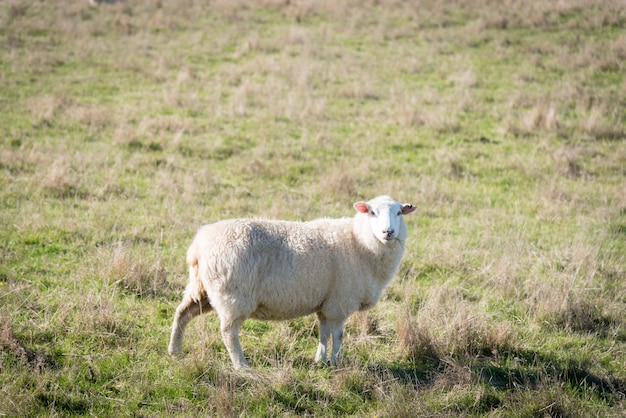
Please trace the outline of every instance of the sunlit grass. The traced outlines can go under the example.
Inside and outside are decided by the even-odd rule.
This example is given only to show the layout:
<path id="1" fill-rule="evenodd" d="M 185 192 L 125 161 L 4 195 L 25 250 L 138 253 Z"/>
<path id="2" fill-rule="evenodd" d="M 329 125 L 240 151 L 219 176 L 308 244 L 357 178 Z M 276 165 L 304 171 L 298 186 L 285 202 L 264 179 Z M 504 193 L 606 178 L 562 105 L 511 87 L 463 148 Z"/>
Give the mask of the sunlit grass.
<path id="1" fill-rule="evenodd" d="M 104 415 L 299 416 L 614 416 L 625 412 L 626 374 L 625 255 L 626 248 L 624 11 L 619 1 L 522 2 L 514 6 L 486 1 L 359 4 L 326 1 L 182 2 L 33 2 L 17 0 L 0 5 L 0 334 L 0 416 Z M 352 202 L 384 193 L 419 206 L 407 222 L 410 230 L 405 257 L 395 280 L 373 311 L 353 317 L 347 324 L 340 366 L 323 368 L 312 362 L 318 337 L 314 316 L 282 323 L 248 322 L 242 332 L 242 344 L 254 370 L 248 373 L 233 372 L 213 314 L 190 323 L 181 358 L 168 358 L 166 351 L 172 317 L 186 279 L 185 252 L 198 225 L 226 218 L 256 216 L 301 220 L 325 216 L 350 216 Z"/>

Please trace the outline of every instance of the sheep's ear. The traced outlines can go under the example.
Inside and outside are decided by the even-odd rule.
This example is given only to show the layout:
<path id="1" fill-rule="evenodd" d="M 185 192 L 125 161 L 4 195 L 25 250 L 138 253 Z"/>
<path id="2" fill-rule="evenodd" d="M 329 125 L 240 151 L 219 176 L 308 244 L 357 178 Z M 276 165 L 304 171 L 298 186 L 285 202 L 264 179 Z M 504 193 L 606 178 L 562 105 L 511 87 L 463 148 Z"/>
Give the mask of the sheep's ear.
<path id="1" fill-rule="evenodd" d="M 411 204 L 404 204 L 401 211 L 403 215 L 409 214 L 416 210 L 417 209 L 416 206 L 415 206 Z"/>
<path id="2" fill-rule="evenodd" d="M 365 213 L 366 214 L 370 212 L 369 205 L 368 207 L 367 203 L 360 201 L 362 202 L 357 202 L 353 205 L 355 209 L 356 210 L 361 213 Z"/>

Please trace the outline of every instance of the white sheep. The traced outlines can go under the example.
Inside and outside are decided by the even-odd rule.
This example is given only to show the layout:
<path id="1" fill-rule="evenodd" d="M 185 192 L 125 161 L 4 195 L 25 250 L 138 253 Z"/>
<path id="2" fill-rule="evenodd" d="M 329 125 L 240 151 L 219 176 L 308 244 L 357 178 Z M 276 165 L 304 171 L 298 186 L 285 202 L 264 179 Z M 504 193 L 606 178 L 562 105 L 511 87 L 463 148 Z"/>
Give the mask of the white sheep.
<path id="1" fill-rule="evenodd" d="M 320 322 L 320 341 L 314 361 L 326 361 L 326 350 L 328 339 L 332 334 L 331 366 L 336 364 L 340 348 L 345 320 L 355 312 L 373 307 L 395 274 L 404 251 L 407 229 L 402 216 L 411 213 L 416 209 L 412 204 L 400 204 L 388 196 L 380 196 L 367 202 L 354 203 L 357 213 L 353 218 L 331 219 L 320 219 L 308 222 L 296 222 L 256 219 L 236 219 L 223 221 L 200 227 L 187 253 L 190 275 L 183 300 L 176 310 L 168 352 L 173 355 L 180 352 L 185 328 L 192 318 L 211 309 L 215 310 L 221 322 L 221 334 L 235 369 L 248 367 L 239 340 L 239 329 L 247 318 L 266 320 L 284 320 L 316 313 Z"/>

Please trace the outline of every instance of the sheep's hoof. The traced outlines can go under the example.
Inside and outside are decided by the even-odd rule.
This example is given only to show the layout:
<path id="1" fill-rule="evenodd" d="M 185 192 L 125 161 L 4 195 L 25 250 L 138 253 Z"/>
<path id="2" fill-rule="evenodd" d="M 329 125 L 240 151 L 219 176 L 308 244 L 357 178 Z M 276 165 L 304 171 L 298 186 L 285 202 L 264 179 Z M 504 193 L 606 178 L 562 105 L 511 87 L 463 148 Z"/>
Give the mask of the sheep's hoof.
<path id="1" fill-rule="evenodd" d="M 181 354 L 181 348 L 168 347 L 168 349 L 167 351 L 170 356 L 175 357 L 180 356 Z"/>
<path id="2" fill-rule="evenodd" d="M 325 368 L 330 367 L 332 366 L 329 360 L 316 360 L 314 363 L 317 368 L 321 369 Z"/>

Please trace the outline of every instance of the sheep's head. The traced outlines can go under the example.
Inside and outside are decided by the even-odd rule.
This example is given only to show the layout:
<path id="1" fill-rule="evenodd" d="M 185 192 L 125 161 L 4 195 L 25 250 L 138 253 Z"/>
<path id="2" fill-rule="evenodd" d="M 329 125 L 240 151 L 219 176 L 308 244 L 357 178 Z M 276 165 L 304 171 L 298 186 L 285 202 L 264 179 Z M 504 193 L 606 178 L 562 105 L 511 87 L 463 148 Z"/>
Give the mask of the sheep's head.
<path id="1" fill-rule="evenodd" d="M 368 215 L 371 228 L 373 234 L 381 243 L 386 244 L 394 241 L 399 238 L 405 238 L 400 235 L 405 234 L 406 228 L 401 217 L 412 212 L 417 208 L 411 204 L 403 204 L 396 201 L 388 196 L 379 196 L 367 202 L 358 202 L 354 204 L 354 208 L 360 213 Z"/>

